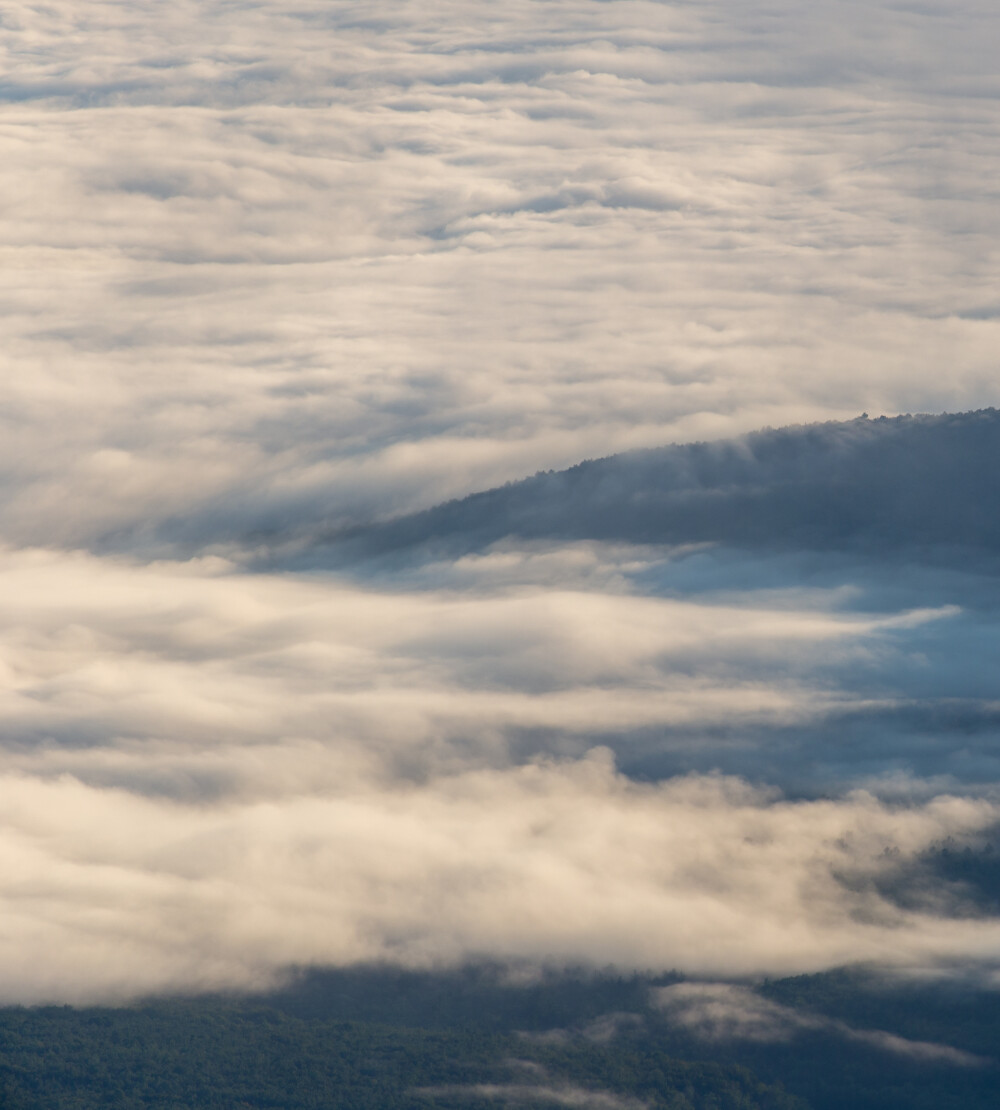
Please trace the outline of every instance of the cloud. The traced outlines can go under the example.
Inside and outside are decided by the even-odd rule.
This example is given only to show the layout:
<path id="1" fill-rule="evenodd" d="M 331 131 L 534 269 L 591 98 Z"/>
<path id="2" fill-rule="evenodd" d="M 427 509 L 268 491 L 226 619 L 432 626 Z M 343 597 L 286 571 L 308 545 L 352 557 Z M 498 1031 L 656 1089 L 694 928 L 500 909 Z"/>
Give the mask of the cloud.
<path id="1" fill-rule="evenodd" d="M 550 1075 L 547 1069 L 534 1061 L 513 1059 L 506 1062 L 508 1069 L 520 1077 L 516 1081 L 459 1085 L 459 1084 L 414 1089 L 412 1094 L 457 1099 L 500 1101 L 505 1105 L 539 1104 L 580 1108 L 582 1110 L 645 1110 L 650 1104 L 644 1100 L 599 1089 L 582 1088 Z"/>
<path id="2" fill-rule="evenodd" d="M 535 585 L 533 559 L 511 583 L 503 560 L 496 580 L 489 559 L 465 590 L 362 586 L 339 579 L 240 574 L 222 560 L 146 566 L 123 560 L 37 552 L 8 552 L 0 560 L 6 600 L 1 604 L 0 655 L 5 670 L 0 733 L 7 757 L 25 770 L 65 771 L 97 783 L 166 790 L 219 790 L 226 781 L 254 790 L 241 749 L 285 763 L 279 779 L 293 781 L 298 763 L 281 755 L 296 746 L 307 779 L 319 773 L 317 761 L 335 758 L 408 776 L 471 764 L 499 766 L 545 752 L 577 756 L 596 744 L 612 743 L 625 759 L 653 750 L 717 767 L 740 757 L 760 758 L 784 729 L 815 749 L 853 713 L 862 721 L 903 713 L 907 682 L 926 685 L 926 666 L 909 662 L 913 650 L 948 652 L 967 632 L 953 606 L 885 613 L 843 610 L 843 591 L 732 593 L 725 599 L 643 597 L 614 575 L 614 564 L 572 586 L 553 587 L 547 560 Z M 958 721 L 934 742 L 943 763 L 969 745 Z M 891 736 L 847 760 L 856 773 L 871 774 L 864 761 L 894 753 Z M 877 676 L 870 690 L 862 687 L 858 674 Z M 775 734 L 762 743 L 753 729 Z"/>
<path id="3" fill-rule="evenodd" d="M 628 1012 L 612 1012 L 603 1015 L 588 1023 L 579 1030 L 581 1036 L 590 1041 L 597 1044 L 606 1044 L 613 1040 L 624 1029 L 630 1029 L 642 1025 L 642 1019 L 640 1015 Z"/>
<path id="4" fill-rule="evenodd" d="M 961 1067 L 977 1067 L 989 1064 L 989 1060 L 947 1045 L 911 1040 L 880 1030 L 855 1028 L 842 1021 L 780 1005 L 758 995 L 748 988 L 726 983 L 681 983 L 654 990 L 655 1003 L 670 1019 L 703 1039 L 718 1041 L 738 1040 L 765 1043 L 789 1041 L 802 1032 L 822 1032 L 867 1045 L 883 1051 L 923 1062 Z"/>
<path id="5" fill-rule="evenodd" d="M 544 1105 L 577 1108 L 581 1110 L 644 1110 L 649 1106 L 648 1102 L 603 1091 L 591 1090 L 565 1084 L 546 1084 L 509 1083 L 505 1084 L 490 1084 L 458 1085 L 415 1089 L 414 1094 L 454 1098 L 499 1101 L 506 1105 Z"/>
<path id="6" fill-rule="evenodd" d="M 510 558 L 487 557 L 466 587 L 378 588 L 338 578 L 243 574 L 219 558 L 155 564 L 49 551 L 7 551 L 0 562 L 0 674 L 2 823 L 0 997 L 10 1000 L 121 998 L 152 991 L 275 983 L 289 967 L 385 960 L 416 967 L 454 966 L 478 958 L 563 966 L 586 964 L 730 975 L 811 971 L 858 959 L 923 967 L 993 965 L 998 957 L 993 919 L 971 916 L 945 881 L 937 898 L 900 898 L 900 885 L 933 845 L 988 833 L 1000 819 L 990 786 L 888 789 L 888 801 L 848 786 L 886 748 L 842 749 L 839 779 L 821 766 L 830 713 L 873 706 L 853 675 L 882 656 L 886 675 L 905 670 L 910 638 L 960 618 L 952 609 L 869 612 L 842 607 L 843 590 L 730 591 L 726 598 L 658 598 L 632 593 L 614 561 L 594 572 L 599 549 L 524 560 L 512 581 Z M 684 763 L 757 764 L 756 787 L 737 777 L 694 773 L 643 783 L 618 772 L 602 736 L 612 736 L 624 763 L 639 740 Z M 785 768 L 767 753 L 781 729 L 798 732 L 802 761 Z M 819 761 L 807 795 L 786 797 L 774 784 Z M 553 588 L 552 566 L 583 566 L 574 588 Z M 969 738 L 960 732 L 934 740 L 944 750 L 965 751 Z"/>
<path id="7" fill-rule="evenodd" d="M 666 1013 L 671 1020 L 689 1029 L 701 1038 L 712 1040 L 745 1040 L 765 1043 L 788 1040 L 802 1028 L 824 1027 L 824 1019 L 804 1014 L 761 997 L 748 988 L 722 983 L 699 983 L 691 982 L 654 989 L 654 1004 Z"/>
<path id="8" fill-rule="evenodd" d="M 273 983 L 294 966 L 379 959 L 432 968 L 471 958 L 672 968 L 708 975 L 820 969 L 844 960 L 994 966 L 996 931 L 946 897 L 911 903 L 883 892 L 933 843 L 977 835 L 996 824 L 995 585 L 992 520 L 995 416 L 828 425 L 733 440 L 761 425 L 985 405 L 995 400 L 996 139 L 993 10 L 980 3 L 771 5 L 515 1 L 491 10 L 466 2 L 122 4 L 60 0 L 5 11 L 0 157 L 10 167 L 0 214 L 5 373 L 0 374 L 0 782 L 1 998 L 13 1000 L 127 998 L 145 991 Z M 396 556 L 330 575 L 331 541 L 392 519 Z M 405 514 L 547 468 L 670 440 L 689 446 L 587 465 L 414 518 Z M 413 538 L 438 542 L 429 559 L 405 548 Z M 944 535 L 964 550 L 927 555 Z"/>
<path id="9" fill-rule="evenodd" d="M 607 1012 L 582 1025 L 578 1025 L 572 1028 L 551 1028 L 541 1031 L 521 1031 L 518 1035 L 527 1041 L 539 1044 L 568 1044 L 577 1036 L 596 1045 L 605 1045 L 615 1040 L 623 1031 L 640 1027 L 645 1023 L 642 1015 L 632 1012 Z"/>
<path id="10" fill-rule="evenodd" d="M 157 799 L 62 778 L 4 774 L 5 813 L 2 834 L 4 931 L 0 951 L 4 997 L 8 1000 L 125 998 L 146 991 L 250 986 L 268 983 L 289 966 L 385 960 L 421 967 L 452 966 L 476 957 L 571 965 L 584 961 L 630 968 L 679 967 L 700 974 L 802 971 L 855 959 L 929 966 L 947 960 L 997 960 L 993 923 L 903 910 L 868 889 L 846 889 L 837 878 L 842 869 L 884 870 L 890 846 L 909 856 L 944 836 L 974 830 L 998 818 L 993 806 L 950 798 L 899 812 L 862 796 L 829 803 L 788 803 L 766 798 L 735 781 L 693 778 L 645 788 L 613 774 L 606 760 L 596 756 L 583 761 L 437 776 L 418 786 L 381 784 L 345 774 L 337 787 L 213 805 Z"/>
<path id="11" fill-rule="evenodd" d="M 872 883 L 843 885 L 842 873 L 878 875 L 941 840 L 987 828 L 1000 817 L 994 804 L 950 797 L 900 809 L 860 794 L 836 801 L 791 803 L 733 780 L 691 777 L 648 786 L 617 776 L 606 753 L 584 759 L 434 774 L 415 782 L 397 781 L 352 764 L 341 752 L 304 752 L 293 742 L 276 751 L 219 753 L 239 773 L 262 780 L 253 792 L 234 790 L 218 799 L 174 798 L 88 783 L 78 776 L 6 771 L 3 776 L 3 932 L 0 943 L 3 996 L 9 1000 L 121 998 L 148 991 L 264 985 L 292 966 L 386 960 L 418 967 L 451 966 L 482 957 L 570 966 L 581 962 L 641 969 L 678 967 L 700 975 L 806 971 L 858 959 L 918 966 L 997 959 L 994 923 L 901 906 L 882 897 Z"/>
<path id="12" fill-rule="evenodd" d="M 973 0 L 921 6 L 777 3 L 763 13 L 731 0 L 700 4 L 513 3 L 489 14 L 469 3 L 282 4 L 121 5 L 92 0 L 7 11 L 0 157 L 13 168 L 0 227 L 5 335 L 0 495 L 4 536 L 24 543 L 205 545 L 308 528 L 318 519 L 357 524 L 593 455 L 809 419 L 973 407 L 994 401 L 995 279 L 989 253 L 999 218 L 989 184 L 998 178 L 992 42 L 997 12 Z"/>

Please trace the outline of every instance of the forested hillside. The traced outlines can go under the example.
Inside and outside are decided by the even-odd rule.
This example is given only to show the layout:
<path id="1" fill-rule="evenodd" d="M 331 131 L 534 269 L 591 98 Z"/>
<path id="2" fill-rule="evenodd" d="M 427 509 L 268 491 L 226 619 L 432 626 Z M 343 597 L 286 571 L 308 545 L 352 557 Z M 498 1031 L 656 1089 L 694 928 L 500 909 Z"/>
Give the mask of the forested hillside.
<path id="1" fill-rule="evenodd" d="M 471 1030 L 432 1030 L 292 1017 L 268 1006 L 216 1002 L 161 1003 L 133 1009 L 14 1008 L 0 1014 L 5 1105 L 10 1110 L 386 1110 L 420 1110 L 464 1106 L 589 1106 L 628 1110 L 642 1106 L 666 1110 L 801 1110 L 803 1103 L 735 1065 L 675 1060 L 653 1043 L 625 1047 L 534 1042 L 512 1033 L 494 1034 Z"/>
<path id="2" fill-rule="evenodd" d="M 507 536 L 525 540 L 589 540 L 674 545 L 712 543 L 757 550 L 858 550 L 870 555 L 946 547 L 993 554 L 1000 543 L 997 466 L 1000 461 L 1000 412 L 991 409 L 955 414 L 885 417 L 768 429 L 732 440 L 667 446 L 582 462 L 568 469 L 547 472 L 377 525 L 319 536 L 313 554 L 302 558 L 341 564 L 409 550 L 449 557 L 484 548 Z"/>
<path id="3" fill-rule="evenodd" d="M 966 987 L 883 981 L 856 970 L 745 986 L 683 982 L 674 977 L 547 975 L 530 984 L 513 985 L 490 967 L 452 973 L 420 973 L 373 969 L 313 973 L 271 996 L 158 1001 L 125 1008 L 13 1007 L 0 1011 L 4 1106 L 16 1110 L 418 1110 L 466 1107 L 580 1107 L 591 1110 L 980 1110 L 995 1106 L 1000 1073 L 992 1054 L 1000 1033 L 1000 1004 L 995 993 Z"/>

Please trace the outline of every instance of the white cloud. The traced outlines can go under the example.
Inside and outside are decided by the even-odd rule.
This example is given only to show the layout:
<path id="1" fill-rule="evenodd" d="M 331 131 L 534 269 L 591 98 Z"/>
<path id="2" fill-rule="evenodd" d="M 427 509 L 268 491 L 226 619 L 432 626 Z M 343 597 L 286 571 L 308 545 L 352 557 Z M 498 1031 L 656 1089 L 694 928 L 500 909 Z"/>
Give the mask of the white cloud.
<path id="1" fill-rule="evenodd" d="M 668 731 L 794 724 L 805 727 L 834 711 L 893 706 L 892 697 L 874 698 L 831 683 L 831 668 L 870 667 L 877 653 L 895 659 L 892 636 L 953 615 L 949 608 L 878 614 L 836 611 L 841 592 L 733 594 L 724 602 L 642 597 L 630 593 L 606 571 L 576 588 L 553 588 L 550 565 L 541 560 L 541 585 L 531 583 L 532 559 L 519 583 L 490 579 L 494 559 L 482 559 L 475 588 L 410 591 L 364 588 L 334 579 L 238 574 L 220 560 L 148 566 L 93 556 L 22 550 L 0 556 L 4 598 L 0 605 L 0 732 L 21 769 L 67 770 L 104 783 L 154 781 L 244 780 L 242 748 L 252 744 L 256 759 L 286 764 L 274 780 L 270 769 L 243 787 L 253 791 L 298 774 L 289 753 L 297 746 L 306 780 L 319 773 L 316 761 L 330 760 L 335 777 L 343 761 L 381 762 L 392 774 L 510 760 L 524 730 L 545 730 L 566 754 L 580 754 L 600 737 L 653 727 Z"/>
<path id="2" fill-rule="evenodd" d="M 7 536 L 88 543 L 98 533 L 171 519 L 171 536 L 366 516 L 614 449 L 858 411 L 965 408 L 993 400 L 995 347 L 996 124 L 992 51 L 996 11 L 968 0 L 905 11 L 893 5 L 775 3 L 764 10 L 725 0 L 699 6 L 647 3 L 377 4 L 122 5 L 93 1 L 8 9 L 5 100 L 0 118 L 0 157 L 11 167 L 0 228 L 7 369 L 0 397 L 9 422 L 0 458 Z"/>
<path id="3" fill-rule="evenodd" d="M 605 749 L 581 757 L 593 730 L 653 722 L 810 718 L 821 696 L 804 661 L 854 649 L 900 623 L 897 618 L 744 604 L 706 605 L 596 592 L 382 593 L 332 580 L 236 575 L 221 561 L 143 566 L 84 555 L 13 551 L 4 557 L 0 641 L 3 668 L 0 851 L 0 997 L 11 1000 L 108 998 L 150 990 L 265 983 L 290 966 L 388 959 L 416 966 L 449 965 L 477 957 L 569 965 L 584 962 L 718 974 L 807 971 L 858 959 L 930 966 L 953 960 L 993 963 L 999 955 L 994 922 L 900 907 L 879 894 L 875 880 L 946 837 L 973 835 L 1000 820 L 995 801 L 943 796 L 913 805 L 885 804 L 865 793 L 798 803 L 732 778 L 692 775 L 646 786 L 617 774 Z M 542 725 L 578 741 L 564 759 L 518 756 L 511 730 Z M 752 662 L 761 669 L 757 681 L 728 686 Z M 784 678 L 795 662 L 803 668 L 797 687 Z"/>
<path id="4" fill-rule="evenodd" d="M 153 990 L 262 984 L 289 966 L 387 959 L 414 966 L 447 966 L 476 957 L 570 965 L 583 961 L 645 969 L 679 967 L 700 975 L 806 971 L 856 959 L 929 966 L 950 959 L 996 961 L 996 924 L 900 910 L 871 891 L 848 891 L 836 878 L 845 869 L 876 874 L 887 865 L 886 847 L 911 855 L 942 837 L 967 833 L 997 820 L 995 806 L 951 798 L 900 811 L 861 795 L 836 802 L 791 803 L 769 798 L 735 781 L 689 777 L 653 788 L 618 777 L 600 754 L 581 761 L 435 775 L 417 784 L 379 782 L 348 767 L 339 781 L 288 790 L 260 800 L 174 801 L 85 784 L 77 778 L 3 775 L 0 975 L 6 1000 L 108 998 Z M 292 746 L 282 756 L 293 764 L 300 754 Z"/>

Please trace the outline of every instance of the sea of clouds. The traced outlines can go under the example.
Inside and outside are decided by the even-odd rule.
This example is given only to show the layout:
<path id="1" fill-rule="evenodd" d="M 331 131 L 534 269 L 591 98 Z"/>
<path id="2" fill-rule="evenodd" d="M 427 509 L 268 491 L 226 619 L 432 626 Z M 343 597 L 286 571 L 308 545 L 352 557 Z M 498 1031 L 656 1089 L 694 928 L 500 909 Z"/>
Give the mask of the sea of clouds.
<path id="1" fill-rule="evenodd" d="M 1000 148 L 999 11 L 980 0 L 654 3 L 625 0 L 194 2 L 8 4 L 0 17 L 0 289 L 4 368 L 0 385 L 0 1001 L 123 999 L 148 991 L 269 985 L 291 967 L 385 960 L 426 968 L 494 958 L 523 966 L 598 964 L 724 977 L 811 971 L 859 960 L 926 970 L 998 964 L 1000 929 L 954 883 L 900 899 L 893 876 L 943 842 L 986 843 L 999 821 L 995 675 L 1000 593 L 990 557 L 926 546 L 949 535 L 943 503 L 994 505 L 992 429 L 965 461 L 963 493 L 938 490 L 925 534 L 843 551 L 775 525 L 773 543 L 611 534 L 609 504 L 647 495 L 651 476 L 640 466 L 578 527 L 396 551 L 392 559 L 332 559 L 333 540 L 478 489 L 626 449 L 742 435 L 762 426 L 890 413 L 974 409 L 996 401 Z M 891 456 L 919 507 L 929 462 L 901 449 Z M 766 496 L 782 474 L 748 469 L 735 478 Z M 870 507 L 863 472 L 848 493 Z"/>

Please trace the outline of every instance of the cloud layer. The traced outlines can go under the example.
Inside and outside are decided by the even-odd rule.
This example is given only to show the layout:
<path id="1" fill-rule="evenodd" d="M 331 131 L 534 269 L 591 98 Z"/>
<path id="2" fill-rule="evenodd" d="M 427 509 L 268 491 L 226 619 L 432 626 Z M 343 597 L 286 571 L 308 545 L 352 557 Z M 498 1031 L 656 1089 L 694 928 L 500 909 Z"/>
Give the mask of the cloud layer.
<path id="1" fill-rule="evenodd" d="M 921 421 L 853 421 L 857 414 L 978 409 L 995 401 L 998 133 L 995 8 L 975 0 L 923 3 L 516 0 L 498 7 L 463 1 L 52 2 L 4 9 L 0 114 L 0 282 L 6 368 L 0 379 L 0 1000 L 126 998 L 144 991 L 271 984 L 292 966 L 384 960 L 431 968 L 483 957 L 530 964 L 598 963 L 735 976 L 813 970 L 856 959 L 927 968 L 997 965 L 997 923 L 955 882 L 917 899 L 899 893 L 937 844 L 987 841 L 997 824 L 996 413 Z M 687 445 L 595 463 L 435 509 L 443 500 L 588 458 L 669 442 Z M 851 419 L 726 441 L 764 425 Z"/>
<path id="2" fill-rule="evenodd" d="M 691 774 L 645 784 L 621 775 L 594 735 L 656 725 L 668 740 L 673 727 L 793 721 L 806 729 L 830 701 L 851 700 L 821 678 L 833 655 L 870 652 L 882 636 L 945 618 L 931 611 L 888 617 L 741 602 L 720 606 L 597 590 L 566 593 L 499 586 L 490 592 L 380 591 L 335 579 L 246 576 L 218 561 L 148 565 L 48 552 L 13 552 L 5 557 L 3 622 L 4 710 L 0 989 L 5 999 L 92 999 L 166 989 L 264 985 L 292 966 L 384 960 L 431 968 L 481 958 L 564 965 L 586 962 L 726 975 L 807 971 L 859 959 L 917 967 L 997 961 L 1000 945 L 993 918 L 967 915 L 959 894 L 910 904 L 892 894 L 892 880 L 938 842 L 987 835 L 1000 818 L 990 795 L 885 801 L 864 790 L 796 801 L 732 777 Z"/>
<path id="3" fill-rule="evenodd" d="M 995 401 L 997 166 L 994 54 L 998 14 L 977 0 L 923 4 L 769 3 L 514 2 L 495 10 L 470 2 L 160 4 L 91 1 L 7 8 L 0 155 L 11 167 L 0 226 L 5 332 L 0 477 L 5 535 L 34 543 L 89 543 L 170 523 L 173 536 L 283 528 L 318 515 L 353 523 L 611 451 L 831 416 L 970 408 Z"/>
<path id="4" fill-rule="evenodd" d="M 900 811 L 863 794 L 831 802 L 781 803 L 728 779 L 687 778 L 645 787 L 615 775 L 606 758 L 434 776 L 417 786 L 366 781 L 348 768 L 337 786 L 256 799 L 232 797 L 208 806 L 87 785 L 74 778 L 4 774 L 3 989 L 7 999 L 97 998 L 152 990 L 263 985 L 288 966 L 389 959 L 413 966 L 447 966 L 480 957 L 564 965 L 589 960 L 636 968 L 677 966 L 708 975 L 803 971 L 859 959 L 906 966 L 997 960 L 997 932 L 993 921 L 902 909 L 879 896 L 872 885 L 844 886 L 842 873 L 877 875 L 943 838 L 983 829 L 1000 817 L 994 804 L 952 798 Z"/>

